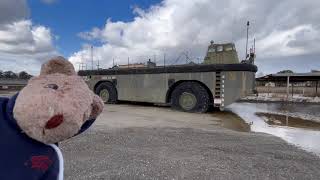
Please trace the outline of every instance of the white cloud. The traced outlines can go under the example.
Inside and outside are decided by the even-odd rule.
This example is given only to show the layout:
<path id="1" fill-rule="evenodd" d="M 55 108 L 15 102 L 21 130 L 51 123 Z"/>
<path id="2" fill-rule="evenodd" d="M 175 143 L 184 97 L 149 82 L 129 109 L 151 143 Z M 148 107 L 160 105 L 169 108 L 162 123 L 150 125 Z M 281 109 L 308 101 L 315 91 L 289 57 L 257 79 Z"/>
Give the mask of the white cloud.
<path id="1" fill-rule="evenodd" d="M 0 51 L 4 53 L 25 54 L 36 54 L 38 53 L 54 51 L 54 47 L 52 45 L 52 38 L 51 34 L 50 29 L 43 26 L 33 26 L 31 20 L 22 20 L 9 24 L 3 25 L 2 29 L 0 29 Z"/>
<path id="2" fill-rule="evenodd" d="M 39 71 L 41 63 L 42 63 L 50 57 L 54 56 L 58 54 L 53 44 L 53 36 L 49 28 L 42 26 L 33 26 L 31 20 L 21 20 L 8 24 L 0 25 L 0 52 L 1 70 L 10 70 L 13 68 L 17 71 L 25 70 L 29 72 L 36 73 Z M 23 66 L 23 64 L 28 64 L 30 65 Z"/>
<path id="3" fill-rule="evenodd" d="M 181 52 L 189 51 L 191 58 L 203 57 L 205 54 L 206 48 L 211 39 L 217 42 L 228 42 L 232 41 L 236 43 L 240 58 L 244 56 L 245 38 L 245 24 L 248 19 L 252 22 L 251 30 L 251 37 L 257 37 L 258 58 L 265 59 L 271 56 L 280 58 L 284 57 L 302 55 L 312 53 L 319 52 L 320 46 L 316 42 L 319 33 L 320 27 L 318 19 L 320 15 L 320 9 L 316 8 L 320 6 L 319 0 L 308 0 L 303 2 L 296 0 L 284 0 L 280 2 L 276 0 L 265 1 L 247 0 L 228 0 L 224 1 L 212 0 L 183 1 L 179 0 L 164 0 L 163 2 L 146 10 L 138 8 L 134 8 L 134 13 L 136 16 L 133 21 L 127 22 L 107 20 L 103 28 L 94 27 L 91 31 L 81 33 L 78 35 L 86 40 L 98 40 L 103 44 L 95 48 L 95 59 L 100 59 L 105 67 L 111 66 L 113 57 L 119 63 L 127 63 L 127 57 L 131 57 L 133 62 L 144 61 L 156 54 L 158 62 L 166 52 L 168 61 L 174 62 Z M 85 48 L 73 54 L 69 59 L 75 64 L 90 59 L 90 51 Z"/>
<path id="4" fill-rule="evenodd" d="M 33 25 L 32 21 L 28 19 L 28 8 L 25 0 L 19 0 L 11 1 L 4 0 L 0 2 L 0 9 L 2 8 L 1 5 L 5 5 L 7 9 L 6 8 L 6 13 L 0 11 L 0 21 L 0 63 L 1 65 L 0 70 L 13 70 L 17 72 L 24 70 L 30 73 L 37 74 L 39 71 L 42 63 L 47 60 L 51 57 L 59 54 L 54 46 L 54 41 L 55 37 L 51 32 L 50 28 L 44 26 L 38 25 Z"/>
<path id="5" fill-rule="evenodd" d="M 257 42 L 259 51 L 261 52 L 261 56 L 264 57 L 294 56 L 319 52 L 320 48 L 320 45 L 314 43 L 320 40 L 319 36 L 320 32 L 312 27 L 312 25 L 300 25 L 288 30 L 276 31 L 272 32 L 267 36 L 265 38 L 261 39 Z"/>

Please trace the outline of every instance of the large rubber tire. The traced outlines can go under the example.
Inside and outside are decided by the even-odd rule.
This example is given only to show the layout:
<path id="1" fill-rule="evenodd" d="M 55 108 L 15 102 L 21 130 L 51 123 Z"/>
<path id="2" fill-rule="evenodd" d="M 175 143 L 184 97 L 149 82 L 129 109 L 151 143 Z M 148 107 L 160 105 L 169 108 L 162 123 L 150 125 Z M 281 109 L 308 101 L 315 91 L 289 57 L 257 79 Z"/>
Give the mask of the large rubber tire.
<path id="1" fill-rule="evenodd" d="M 100 96 L 104 103 L 112 104 L 116 103 L 118 99 L 117 97 L 117 93 L 116 89 L 113 84 L 108 82 L 104 82 L 99 85 L 98 86 L 95 93 L 99 96 Z"/>
<path id="2" fill-rule="evenodd" d="M 188 112 L 204 113 L 208 111 L 210 103 L 210 97 L 207 91 L 203 86 L 196 82 L 184 82 L 180 84 L 173 90 L 171 97 L 171 104 L 172 108 L 178 110 Z"/>

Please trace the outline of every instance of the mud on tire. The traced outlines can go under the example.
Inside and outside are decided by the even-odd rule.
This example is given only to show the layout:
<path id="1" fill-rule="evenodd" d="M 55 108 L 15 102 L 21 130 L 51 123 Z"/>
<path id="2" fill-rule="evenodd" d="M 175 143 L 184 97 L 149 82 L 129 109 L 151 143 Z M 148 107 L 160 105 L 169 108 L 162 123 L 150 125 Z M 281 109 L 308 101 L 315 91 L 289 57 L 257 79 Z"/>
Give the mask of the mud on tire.
<path id="1" fill-rule="evenodd" d="M 171 104 L 172 108 L 178 110 L 188 112 L 194 112 L 203 113 L 208 111 L 210 103 L 210 97 L 206 89 L 200 84 L 196 82 L 183 82 L 174 89 L 171 95 Z"/>
<path id="2" fill-rule="evenodd" d="M 105 103 L 113 104 L 117 102 L 117 93 L 116 89 L 113 84 L 108 82 L 104 82 L 97 86 L 95 93 L 99 96 L 101 97 L 101 98 L 104 102 Z"/>

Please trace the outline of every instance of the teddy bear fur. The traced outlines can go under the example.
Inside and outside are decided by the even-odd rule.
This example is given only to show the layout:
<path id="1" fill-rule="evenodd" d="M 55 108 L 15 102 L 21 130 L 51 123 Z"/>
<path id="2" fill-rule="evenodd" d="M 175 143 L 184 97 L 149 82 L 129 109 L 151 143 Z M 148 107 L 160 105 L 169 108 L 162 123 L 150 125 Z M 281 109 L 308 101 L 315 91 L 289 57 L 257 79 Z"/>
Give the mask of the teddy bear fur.
<path id="1" fill-rule="evenodd" d="M 84 80 L 76 74 L 73 65 L 62 57 L 56 57 L 42 65 L 40 76 L 30 79 L 26 87 L 22 89 L 17 98 L 14 107 L 13 114 L 20 128 L 31 138 L 43 143 L 48 144 L 57 143 L 72 137 L 78 133 L 85 122 L 91 119 L 95 119 L 102 111 L 103 107 L 103 103 L 101 99 L 90 90 Z M 59 116 L 63 117 L 62 123 L 56 127 L 51 129 L 46 128 L 48 121 L 55 116 Z"/>
<path id="2" fill-rule="evenodd" d="M 62 57 L 56 57 L 47 62 L 42 66 L 40 75 L 31 79 L 25 88 L 15 95 L 10 98 L 0 97 L 0 167 L 1 171 L 0 176 L 0 180 L 19 180 L 23 179 L 34 180 L 63 180 L 63 156 L 57 144 L 62 141 L 77 135 L 83 132 L 91 126 L 103 109 L 103 103 L 101 99 L 92 92 L 82 78 L 77 75 L 72 64 Z"/>

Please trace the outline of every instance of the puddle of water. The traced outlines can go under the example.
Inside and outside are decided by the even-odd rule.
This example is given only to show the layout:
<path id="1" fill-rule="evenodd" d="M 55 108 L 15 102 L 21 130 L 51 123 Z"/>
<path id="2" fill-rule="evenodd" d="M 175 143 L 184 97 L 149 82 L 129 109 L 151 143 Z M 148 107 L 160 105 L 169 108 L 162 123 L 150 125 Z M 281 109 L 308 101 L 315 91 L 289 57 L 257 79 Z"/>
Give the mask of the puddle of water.
<path id="1" fill-rule="evenodd" d="M 233 112 L 239 116 L 247 123 L 251 125 L 251 131 L 256 132 L 268 133 L 281 138 L 290 143 L 310 152 L 312 152 L 320 156 L 320 124 L 309 121 L 307 118 L 298 118 L 294 115 L 301 117 L 313 117 L 313 120 L 318 120 L 320 123 L 320 105 L 299 105 L 291 104 L 289 105 L 273 103 L 257 103 L 259 104 L 251 103 L 234 103 L 226 109 Z M 287 116 L 289 114 L 292 116 Z"/>
<path id="2" fill-rule="evenodd" d="M 251 126 L 247 123 L 240 117 L 234 113 L 229 111 L 226 111 L 222 112 L 214 112 L 213 116 L 216 117 L 218 117 L 218 119 L 221 119 L 218 124 L 223 127 L 229 129 L 236 131 L 245 132 L 249 132 L 251 131 L 250 127 Z"/>
<path id="3" fill-rule="evenodd" d="M 269 113 L 257 112 L 256 115 L 262 118 L 267 124 L 277 126 L 281 126 L 298 128 L 302 128 L 314 130 L 320 130 L 320 123 L 308 120 L 295 117 L 292 117 L 288 115 L 284 115 L 274 114 Z"/>

